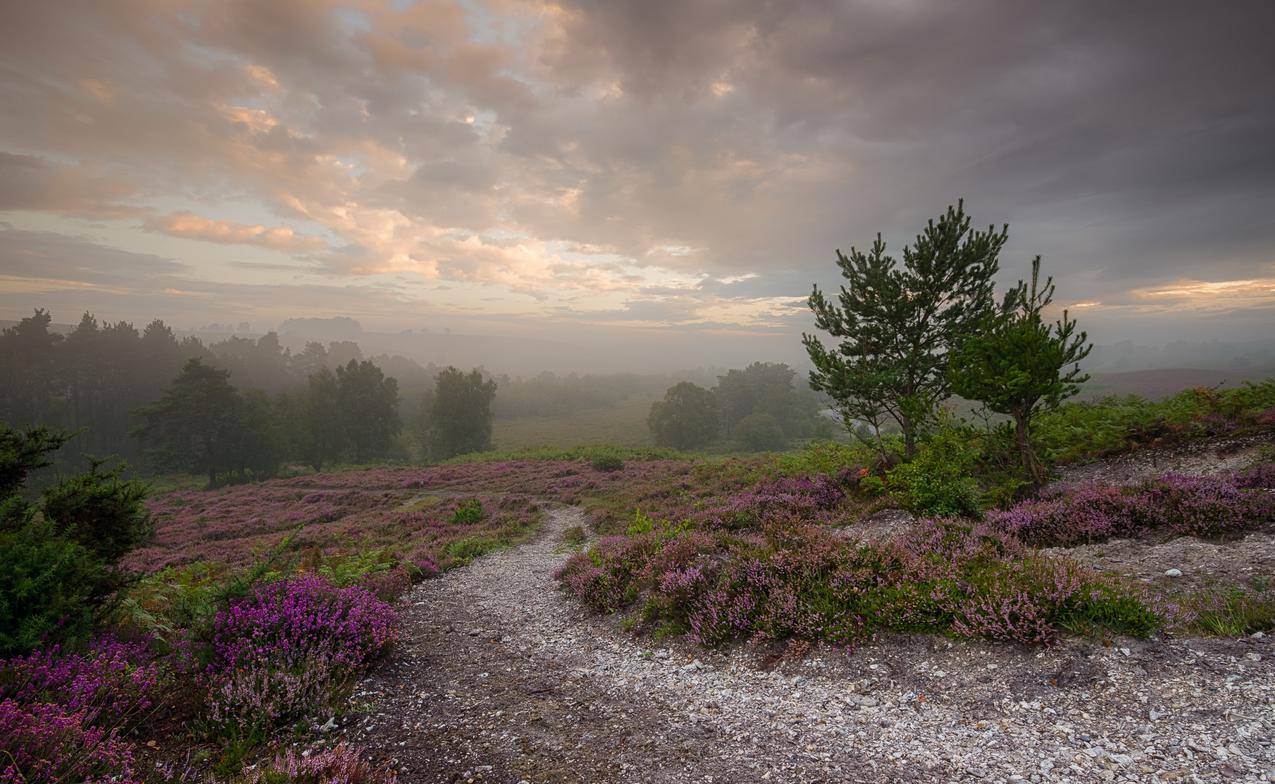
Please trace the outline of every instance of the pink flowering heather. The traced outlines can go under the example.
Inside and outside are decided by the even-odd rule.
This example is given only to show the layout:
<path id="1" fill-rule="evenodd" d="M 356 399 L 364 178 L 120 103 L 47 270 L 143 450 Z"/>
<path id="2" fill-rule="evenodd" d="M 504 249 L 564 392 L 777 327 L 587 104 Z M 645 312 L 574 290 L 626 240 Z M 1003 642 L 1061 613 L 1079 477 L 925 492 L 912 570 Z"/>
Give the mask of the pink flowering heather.
<path id="1" fill-rule="evenodd" d="M 85 712 L 71 710 L 61 705 L 42 702 L 23 704 L 11 699 L 2 699 L 0 703 L 0 784 L 33 784 L 38 781 L 53 784 L 140 784 L 141 778 L 137 775 L 131 746 L 117 736 L 116 731 L 90 725 L 85 719 Z"/>
<path id="2" fill-rule="evenodd" d="M 1091 484 L 1055 489 L 1003 511 L 989 513 L 988 524 L 1035 546 L 1070 546 L 1146 534 L 1208 536 L 1234 536 L 1275 521 L 1275 496 L 1258 488 L 1266 479 L 1260 468 L 1236 477 L 1214 476 L 1190 476 L 1168 473 L 1131 488 Z"/>
<path id="3" fill-rule="evenodd" d="M 335 692 L 384 653 L 395 638 L 395 614 L 392 607 L 361 586 L 338 588 L 315 574 L 258 587 L 251 597 L 216 615 L 213 632 L 213 663 L 209 666 L 210 712 L 216 723 L 242 722 L 272 724 L 302 715 L 327 703 Z"/>
<path id="4" fill-rule="evenodd" d="M 105 637 L 97 639 L 82 653 L 63 654 L 57 647 L 0 662 L 0 697 L 16 700 L 21 703 L 55 703 L 70 713 L 77 714 L 84 724 L 113 728 L 128 728 L 145 719 L 160 699 L 161 669 L 145 644 Z"/>
<path id="5" fill-rule="evenodd" d="M 395 784 L 397 777 L 392 770 L 374 766 L 363 758 L 356 749 L 343 743 L 333 748 L 302 757 L 291 748 L 248 776 L 246 784 L 325 784 Z"/>
<path id="6" fill-rule="evenodd" d="M 572 557 L 557 575 L 564 588 L 594 609 L 605 612 L 623 609 L 644 598 L 646 615 L 682 629 L 693 642 L 712 647 L 737 639 L 805 639 L 850 645 L 877 630 L 942 632 L 1025 643 L 1050 643 L 1062 629 L 1092 625 L 1145 636 L 1159 621 L 1135 598 L 1114 593 L 1100 578 L 1067 562 L 1045 559 L 1026 549 L 1017 539 L 993 528 L 927 521 L 886 544 L 860 544 L 840 539 L 827 530 L 792 517 L 772 519 L 760 532 L 739 532 L 723 529 L 682 531 L 671 535 L 654 532 L 604 539 L 587 552 Z"/>

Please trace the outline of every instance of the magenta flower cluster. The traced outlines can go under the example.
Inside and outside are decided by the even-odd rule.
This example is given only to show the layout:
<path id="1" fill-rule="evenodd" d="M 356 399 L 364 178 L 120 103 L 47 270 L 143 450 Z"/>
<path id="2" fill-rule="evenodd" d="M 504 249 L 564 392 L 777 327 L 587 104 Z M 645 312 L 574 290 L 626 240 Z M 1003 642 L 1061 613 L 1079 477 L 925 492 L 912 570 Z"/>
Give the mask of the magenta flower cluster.
<path id="1" fill-rule="evenodd" d="M 144 642 L 122 641 L 113 637 L 102 637 L 92 642 L 84 652 L 64 654 L 57 646 L 0 662 L 0 697 L 27 703 L 56 703 L 70 712 L 80 714 L 87 723 L 115 727 L 131 726 L 143 718 L 159 701 L 161 669 Z"/>
<path id="2" fill-rule="evenodd" d="M 389 647 L 395 638 L 396 617 L 392 607 L 358 585 L 339 589 L 317 575 L 308 575 L 258 587 L 248 599 L 235 603 L 215 617 L 212 642 L 213 660 L 208 669 L 210 714 L 216 723 L 270 724 L 300 716 L 324 704 L 345 682 L 364 670 Z"/>
<path id="3" fill-rule="evenodd" d="M 104 637 L 92 642 L 84 651 L 64 653 L 56 647 L 0 662 L 0 782 L 135 782 L 132 747 L 125 737 L 149 718 L 160 702 L 161 668 L 145 644 Z"/>
<path id="4" fill-rule="evenodd" d="M 1275 521 L 1275 496 L 1261 488 L 1270 482 L 1273 471 L 1268 463 L 1236 476 L 1190 476 L 1168 473 L 1132 487 L 1089 484 L 1052 489 L 1038 498 L 1024 501 L 1007 510 L 990 512 L 987 519 L 990 525 L 1035 546 L 1071 546 L 1100 542 L 1113 538 L 1149 535 L 1234 536 Z"/>
<path id="5" fill-rule="evenodd" d="M 86 711 L 76 711 L 55 703 L 39 702 L 25 704 L 12 699 L 2 699 L 0 703 L 0 784 L 32 784 L 37 781 L 58 784 L 139 784 L 142 780 L 137 772 L 132 748 L 115 730 L 94 725 L 86 719 Z"/>

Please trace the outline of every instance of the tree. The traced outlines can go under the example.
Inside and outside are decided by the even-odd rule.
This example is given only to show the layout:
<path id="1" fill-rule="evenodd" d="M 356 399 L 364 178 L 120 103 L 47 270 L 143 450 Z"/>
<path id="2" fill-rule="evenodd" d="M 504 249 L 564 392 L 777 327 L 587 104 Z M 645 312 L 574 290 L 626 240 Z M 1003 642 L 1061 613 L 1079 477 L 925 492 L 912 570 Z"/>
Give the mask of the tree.
<path id="1" fill-rule="evenodd" d="M 67 477 L 46 490 L 43 495 L 43 513 L 54 525 L 59 534 L 75 540 L 108 563 L 115 563 L 139 543 L 149 538 L 154 530 L 152 519 L 145 505 L 146 486 L 139 481 L 124 479 L 125 465 L 120 463 L 104 468 L 108 464 L 101 460 L 91 460 L 88 472 Z"/>
<path id="2" fill-rule="evenodd" d="M 398 410 L 398 383 L 396 379 L 385 377 L 380 368 L 370 361 L 351 359 L 347 364 L 338 367 L 336 372 L 338 412 L 344 427 L 344 442 L 356 462 L 366 462 L 388 456 L 394 447 L 395 439 L 402 428 Z"/>
<path id="3" fill-rule="evenodd" d="M 325 462 L 340 460 L 345 448 L 346 426 L 342 419 L 339 388 L 336 376 L 326 368 L 321 368 L 309 377 L 307 389 L 301 405 L 301 421 L 300 446 L 303 457 L 316 471 L 321 470 Z"/>
<path id="4" fill-rule="evenodd" d="M 68 435 L 42 427 L 19 431 L 0 422 L 0 561 L 5 567 L 0 572 L 0 656 L 25 652 L 37 646 L 75 640 L 89 633 L 127 577 L 116 565 L 121 557 L 149 537 L 153 528 L 143 502 L 146 489 L 142 483 L 122 479 L 123 465 L 101 471 L 102 462 L 94 462 L 88 473 L 69 477 L 44 492 L 40 502 L 28 500 L 27 480 L 33 471 L 53 464 L 52 454 L 66 443 Z"/>
<path id="5" fill-rule="evenodd" d="M 147 447 L 148 458 L 159 468 L 206 473 L 210 487 L 217 484 L 218 476 L 242 465 L 236 452 L 242 445 L 244 402 L 238 391 L 229 382 L 230 371 L 210 367 L 198 359 L 190 359 L 158 402 L 137 412 L 145 422 L 135 432 Z"/>
<path id="6" fill-rule="evenodd" d="M 41 416 L 60 401 L 61 396 L 56 394 L 58 369 L 55 360 L 55 352 L 63 342 L 63 336 L 49 330 L 53 318 L 46 310 L 36 309 L 33 315 L 0 332 L 0 365 L 5 371 L 0 377 L 0 419 L 16 424 L 33 425 L 40 421 Z"/>
<path id="7" fill-rule="evenodd" d="M 1061 319 L 1051 324 L 1042 318 L 1042 313 L 1052 302 L 1055 287 L 1051 277 L 1039 286 L 1040 257 L 1033 259 L 1030 288 L 1022 280 L 1007 293 L 999 310 L 988 315 L 982 330 L 969 336 L 952 354 L 949 369 L 953 391 L 960 396 L 983 403 L 990 410 L 1013 417 L 1015 429 L 1015 440 L 1024 472 L 1036 488 L 1045 482 L 1045 470 L 1031 444 L 1031 422 L 1039 412 L 1055 408 L 1064 400 L 1076 394 L 1089 376 L 1081 373 L 1079 363 L 1093 350 L 1084 331 L 1076 332 L 1076 324 L 1064 309 Z"/>
<path id="8" fill-rule="evenodd" d="M 680 382 L 667 390 L 663 400 L 653 403 L 648 418 L 648 424 L 657 445 L 683 449 L 693 449 L 705 446 L 713 441 L 718 434 L 720 413 L 717 400 L 710 391 L 690 382 Z"/>
<path id="9" fill-rule="evenodd" d="M 810 375 L 811 387 L 827 392 L 836 401 L 849 428 L 858 420 L 876 425 L 886 417 L 895 421 L 903 433 L 906 457 L 914 455 L 917 437 L 932 420 L 936 408 L 951 392 L 946 372 L 948 351 L 993 307 L 993 277 L 998 270 L 998 255 L 1008 237 L 1008 228 L 972 232 L 961 201 L 936 221 L 931 220 L 912 245 L 904 248 L 902 268 L 887 251 L 880 234 L 866 254 L 852 247 L 849 257 L 837 250 L 837 264 L 845 281 L 834 303 L 815 286 L 809 301 L 817 327 L 839 342 L 829 349 L 815 335 L 805 334 L 802 338 L 814 367 Z"/>
<path id="10" fill-rule="evenodd" d="M 478 368 L 466 373 L 450 366 L 437 375 L 428 418 L 425 422 L 424 440 L 429 456 L 436 460 L 445 459 L 461 454 L 489 450 L 491 446 L 492 422 L 492 406 L 498 386 L 494 380 L 486 379 Z"/>
<path id="11" fill-rule="evenodd" d="M 735 433 L 740 443 L 746 450 L 755 452 L 764 451 L 773 451 L 783 449 L 787 444 L 787 438 L 778 419 L 769 413 L 760 412 L 749 415 L 739 422 L 736 428 Z"/>
<path id="12" fill-rule="evenodd" d="M 784 440 L 812 435 L 818 428 L 820 407 L 814 393 L 801 394 L 793 385 L 795 371 L 786 364 L 755 362 L 741 370 L 733 369 L 720 376 L 713 390 L 721 415 L 723 432 L 734 433 L 738 438 L 737 427 L 748 417 L 755 414 L 767 414 L 781 426 Z"/>

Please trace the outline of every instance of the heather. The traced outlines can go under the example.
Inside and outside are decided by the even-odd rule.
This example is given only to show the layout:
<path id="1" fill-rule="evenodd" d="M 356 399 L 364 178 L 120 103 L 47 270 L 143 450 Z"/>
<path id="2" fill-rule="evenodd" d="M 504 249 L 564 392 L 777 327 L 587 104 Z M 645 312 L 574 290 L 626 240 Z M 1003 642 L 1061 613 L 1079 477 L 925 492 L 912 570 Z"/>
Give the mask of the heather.
<path id="1" fill-rule="evenodd" d="M 1160 625 L 1155 614 L 1124 588 L 1065 561 L 1042 557 L 1004 534 L 985 527 L 930 520 L 883 544 L 859 544 L 784 512 L 748 530 L 659 527 L 631 535 L 604 538 L 590 550 L 572 557 L 557 575 L 567 590 L 596 611 L 614 612 L 640 605 L 643 620 L 663 632 L 681 632 L 700 645 L 714 646 L 738 640 L 806 640 L 849 646 L 877 632 L 928 632 L 1028 643 L 1050 643 L 1065 631 L 1104 631 L 1145 637 Z"/>
<path id="2" fill-rule="evenodd" d="M 116 728 L 131 728 L 150 718 L 154 709 L 161 705 L 165 670 L 146 642 L 121 640 L 104 636 L 94 641 L 82 651 L 65 651 L 56 646 L 0 662 L 0 698 L 26 703 L 55 703 L 87 723 Z"/>
<path id="3" fill-rule="evenodd" d="M 1163 537 L 1178 536 L 1223 537 L 1239 535 L 1275 522 L 1275 497 L 1265 489 L 1272 472 L 1271 464 L 1260 464 L 1234 476 L 1189 476 L 1167 473 L 1129 488 L 1092 484 L 1056 488 L 1004 510 L 988 513 L 987 524 L 1035 546 L 1071 546 L 1101 542 L 1112 538 L 1154 535 Z"/>
<path id="4" fill-rule="evenodd" d="M 83 784 L 139 784 L 143 780 L 137 771 L 134 748 L 113 730 L 93 725 L 83 713 L 59 704 L 42 702 L 24 703 L 11 699 L 2 699 L 0 704 L 0 781 L 4 784 L 33 784 L 37 782 L 61 782 Z"/>
<path id="5" fill-rule="evenodd" d="M 398 779 L 392 771 L 376 767 L 361 757 L 356 750 L 343 743 L 330 749 L 320 751 L 308 756 L 303 756 L 290 749 L 279 755 L 252 773 L 247 779 L 247 784 L 394 784 Z"/>
<path id="6" fill-rule="evenodd" d="M 465 562 L 469 549 L 461 540 L 479 538 L 496 546 L 506 546 L 522 539 L 534 529 L 543 503 L 606 503 L 614 496 L 635 500 L 644 491 L 690 471 L 690 462 L 669 460 L 624 461 L 620 469 L 598 469 L 583 460 L 526 460 L 444 464 L 430 467 L 387 467 L 332 474 L 314 474 L 213 490 L 177 490 L 157 496 L 148 503 L 157 527 L 153 540 L 126 559 L 130 566 L 151 573 L 204 561 L 241 569 L 282 543 L 298 551 L 317 550 L 327 555 L 347 555 L 378 549 L 427 576 Z"/>
<path id="7" fill-rule="evenodd" d="M 224 731 L 237 735 L 265 729 L 334 705 L 352 678 L 362 672 L 386 650 L 396 636 L 394 610 L 363 587 L 338 588 L 317 575 L 306 575 L 289 580 L 258 586 L 250 598 L 233 603 L 214 619 L 211 642 L 212 661 L 207 670 L 210 719 Z"/>

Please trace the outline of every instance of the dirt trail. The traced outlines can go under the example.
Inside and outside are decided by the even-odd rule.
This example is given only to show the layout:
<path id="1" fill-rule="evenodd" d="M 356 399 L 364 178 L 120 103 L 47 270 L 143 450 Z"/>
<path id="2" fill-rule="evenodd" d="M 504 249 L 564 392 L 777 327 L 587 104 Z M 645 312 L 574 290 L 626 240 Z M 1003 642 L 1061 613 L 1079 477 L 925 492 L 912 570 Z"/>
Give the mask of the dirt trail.
<path id="1" fill-rule="evenodd" d="M 853 653 L 823 652 L 779 672 L 760 669 L 757 651 L 742 650 L 726 655 L 652 646 L 586 614 L 557 590 L 551 573 L 567 556 L 558 548 L 562 531 L 583 519 L 578 509 L 551 511 L 539 538 L 419 585 L 404 599 L 402 640 L 393 659 L 361 685 L 354 702 L 363 708 L 341 731 L 379 757 L 397 762 L 402 782 L 810 782 L 994 780 L 1069 781 L 1275 780 L 1275 648 L 1270 639 L 1123 643 L 1110 647 L 1071 641 L 1045 651 L 927 637 L 884 639 Z"/>

